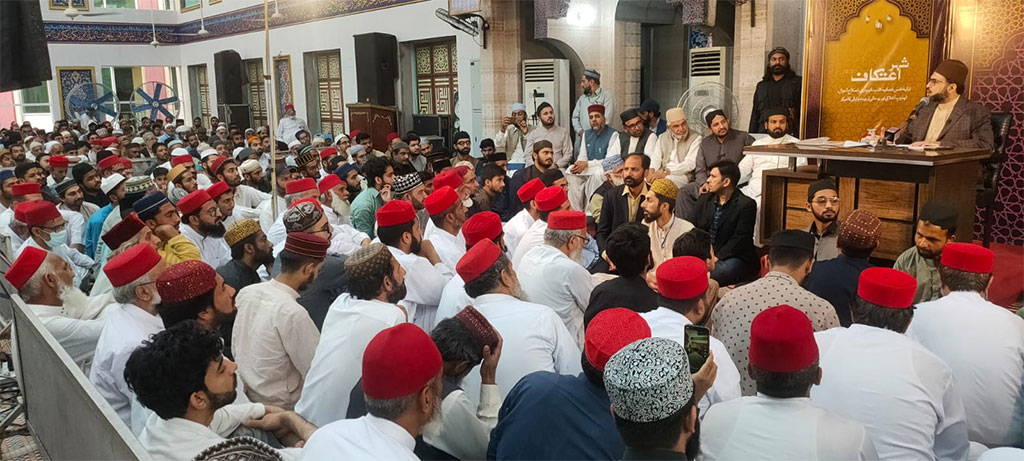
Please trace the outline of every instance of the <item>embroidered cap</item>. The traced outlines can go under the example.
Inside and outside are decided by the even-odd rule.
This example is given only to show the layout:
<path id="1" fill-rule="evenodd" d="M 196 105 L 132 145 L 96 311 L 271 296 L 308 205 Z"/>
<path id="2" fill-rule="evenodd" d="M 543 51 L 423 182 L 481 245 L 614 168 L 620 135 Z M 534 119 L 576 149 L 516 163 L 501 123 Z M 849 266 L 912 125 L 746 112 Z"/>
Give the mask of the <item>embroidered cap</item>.
<path id="1" fill-rule="evenodd" d="M 604 381 L 614 414 L 626 420 L 642 423 L 660 421 L 680 411 L 693 397 L 694 388 L 687 355 L 682 345 L 672 340 L 661 338 L 644 338 L 628 344 L 609 359 L 604 370 Z"/>

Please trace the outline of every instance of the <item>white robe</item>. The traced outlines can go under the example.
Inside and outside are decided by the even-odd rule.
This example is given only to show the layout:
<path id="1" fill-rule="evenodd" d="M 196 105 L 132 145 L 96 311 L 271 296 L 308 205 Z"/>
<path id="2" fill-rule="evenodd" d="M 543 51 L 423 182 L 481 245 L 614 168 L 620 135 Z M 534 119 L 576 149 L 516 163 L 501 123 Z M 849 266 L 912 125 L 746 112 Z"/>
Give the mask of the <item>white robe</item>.
<path id="1" fill-rule="evenodd" d="M 431 330 L 444 319 L 453 317 L 468 305 L 473 304 L 473 299 L 469 297 L 464 288 L 465 284 L 461 276 L 455 274 L 443 288 L 441 297 Z"/>
<path id="2" fill-rule="evenodd" d="M 789 163 L 789 157 L 770 155 L 745 155 L 738 165 L 741 173 L 740 184 L 747 183 L 739 190 L 754 200 L 759 208 L 761 202 L 763 171 L 782 168 L 787 168 Z M 796 142 L 800 140 L 788 134 L 776 139 L 769 136 L 761 137 L 753 142 L 752 146 L 776 145 Z M 808 164 L 806 158 L 796 158 L 798 167 Z"/>
<path id="3" fill-rule="evenodd" d="M 442 262 L 447 266 L 450 271 L 454 273 L 457 264 L 462 257 L 466 252 L 465 241 L 460 246 L 458 235 L 452 235 L 447 231 L 437 227 L 431 222 L 426 228 L 424 235 L 424 239 L 429 240 L 433 245 Z"/>
<path id="4" fill-rule="evenodd" d="M 536 371 L 546 371 L 562 374 L 576 375 L 582 372 L 580 350 L 571 334 L 555 313 L 547 306 L 526 302 L 505 294 L 492 293 L 478 296 L 473 305 L 503 337 L 503 352 L 497 368 L 496 381 L 503 399 L 522 377 Z M 478 365 L 463 379 L 463 387 L 471 401 L 479 401 L 481 381 Z"/>
<path id="5" fill-rule="evenodd" d="M 559 317 L 582 350 L 584 342 L 583 320 L 594 285 L 589 272 L 579 263 L 569 258 L 557 248 L 545 244 L 533 248 L 523 256 L 519 264 L 524 270 L 516 271 L 523 291 L 529 301 L 550 307 Z"/>
<path id="6" fill-rule="evenodd" d="M 698 403 L 698 407 L 702 416 L 714 404 L 737 399 L 741 397 L 740 381 L 741 377 L 727 349 L 721 341 L 714 337 L 710 337 L 710 350 L 714 357 L 714 361 L 718 368 L 715 380 L 705 395 Z M 690 320 L 685 316 L 665 307 L 660 307 L 652 311 L 640 314 L 648 324 L 654 337 L 669 339 L 685 346 L 685 326 L 691 324 Z"/>
<path id="7" fill-rule="evenodd" d="M 88 377 L 97 390 L 107 401 L 126 425 L 132 428 L 132 415 L 131 404 L 135 394 L 129 390 L 124 378 L 124 368 L 131 353 L 152 335 L 164 330 L 163 320 L 157 315 L 153 315 L 132 304 L 118 304 L 109 315 L 97 342 L 93 363 Z"/>
<path id="8" fill-rule="evenodd" d="M 381 331 L 407 321 L 405 315 L 399 307 L 379 300 L 359 300 L 344 292 L 332 303 L 325 318 L 320 339 L 298 402 L 295 407 L 296 411 L 310 422 L 321 428 L 329 423 L 345 418 L 348 409 L 350 393 L 361 377 L 362 358 L 366 347 L 372 338 Z"/>
<path id="9" fill-rule="evenodd" d="M 529 227 L 517 244 L 511 260 L 513 267 L 518 273 L 520 270 L 520 262 L 525 254 L 535 247 L 544 245 L 544 234 L 547 228 L 547 223 L 541 219 L 537 219 Z"/>
<path id="10" fill-rule="evenodd" d="M 224 441 L 244 420 L 262 418 L 265 414 L 265 407 L 260 403 L 229 404 L 215 411 L 213 418 L 208 427 L 184 418 L 173 418 L 165 420 L 154 413 L 150 414 L 138 440 L 154 459 L 191 459 L 210 447 Z M 288 448 L 278 451 L 286 459 L 297 459 L 299 450 Z"/>
<path id="11" fill-rule="evenodd" d="M 782 460 L 830 461 L 835 460 L 877 460 L 877 453 L 863 425 L 855 421 L 843 418 L 814 405 L 808 398 L 774 398 L 759 394 L 715 405 L 708 410 L 701 423 L 701 459 L 706 461 L 759 459 L 767 456 Z"/>
<path id="12" fill-rule="evenodd" d="M 202 261 L 216 269 L 225 264 L 231 260 L 231 255 L 230 248 L 223 238 L 211 237 L 202 236 L 189 225 L 185 224 L 178 226 L 182 235 L 198 247 Z"/>
<path id="13" fill-rule="evenodd" d="M 881 459 L 967 459 L 969 450 L 966 421 L 963 403 L 956 391 L 952 371 L 944 362 L 912 339 L 892 331 L 854 323 L 849 329 L 836 328 L 816 333 L 823 378 L 820 385 L 811 388 L 811 402 L 843 417 L 855 420 L 865 425 Z"/>
<path id="14" fill-rule="evenodd" d="M 407 309 L 410 321 L 427 331 L 434 323 L 434 319 L 444 286 L 454 274 L 443 262 L 433 265 L 425 258 L 418 255 L 404 252 L 396 248 L 388 246 L 392 254 L 406 272 L 404 281 L 407 291 L 406 296 L 400 303 Z"/>
<path id="15" fill-rule="evenodd" d="M 503 238 L 506 245 L 508 255 L 514 255 L 519 241 L 536 220 L 530 214 L 525 208 L 516 214 L 507 222 L 503 226 L 504 236 Z"/>
<path id="16" fill-rule="evenodd" d="M 401 426 L 391 421 L 370 415 L 366 415 L 357 419 L 340 420 L 320 427 L 306 443 L 302 452 L 302 460 L 370 460 L 374 459 L 398 461 L 402 460 L 415 461 L 420 460 L 413 452 L 416 442 L 412 435 Z"/>
<path id="17" fill-rule="evenodd" d="M 34 312 L 50 334 L 54 336 L 68 354 L 85 374 L 89 374 L 98 340 L 109 315 L 115 310 L 108 307 L 117 305 L 110 304 L 99 306 L 90 305 L 88 309 L 77 318 L 67 316 L 62 306 L 53 306 L 34 304 L 28 304 L 29 309 Z"/>
<path id="18" fill-rule="evenodd" d="M 1022 446 L 1024 442 L 1024 350 L 1024 319 L 984 299 L 978 292 L 951 292 L 940 299 L 918 304 L 907 334 L 949 365 L 955 378 L 957 392 L 961 397 L 966 411 L 969 440 L 991 447 L 1002 446 Z"/>
<path id="19" fill-rule="evenodd" d="M 82 253 L 72 249 L 65 244 L 50 250 L 49 251 L 59 256 L 70 265 L 74 275 L 74 285 L 79 286 L 84 279 L 89 275 L 95 263 L 92 259 Z M 28 247 L 34 247 L 38 249 L 43 249 L 37 244 L 33 238 L 29 238 L 20 245 L 15 252 L 15 259 Z"/>
<path id="20" fill-rule="evenodd" d="M 670 130 L 659 135 L 658 142 L 658 148 L 651 160 L 651 168 L 657 171 L 663 168 L 669 169 L 669 173 L 665 178 L 672 181 L 678 188 L 692 181 L 696 164 L 697 152 L 699 148 L 701 137 L 693 132 L 689 133 L 689 140 L 677 140 Z"/>

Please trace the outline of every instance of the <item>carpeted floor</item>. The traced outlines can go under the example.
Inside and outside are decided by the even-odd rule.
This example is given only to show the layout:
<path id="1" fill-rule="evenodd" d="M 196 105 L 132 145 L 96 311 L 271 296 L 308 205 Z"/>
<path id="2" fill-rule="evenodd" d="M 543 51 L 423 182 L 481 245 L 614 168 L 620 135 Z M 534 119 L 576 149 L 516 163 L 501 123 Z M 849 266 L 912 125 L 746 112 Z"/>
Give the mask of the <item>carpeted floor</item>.
<path id="1" fill-rule="evenodd" d="M 989 299 L 994 303 L 1014 310 L 1020 306 L 1021 297 L 1024 292 L 1024 247 L 993 243 L 989 247 L 995 254 L 995 266 L 993 272 L 994 280 L 989 291 Z"/>

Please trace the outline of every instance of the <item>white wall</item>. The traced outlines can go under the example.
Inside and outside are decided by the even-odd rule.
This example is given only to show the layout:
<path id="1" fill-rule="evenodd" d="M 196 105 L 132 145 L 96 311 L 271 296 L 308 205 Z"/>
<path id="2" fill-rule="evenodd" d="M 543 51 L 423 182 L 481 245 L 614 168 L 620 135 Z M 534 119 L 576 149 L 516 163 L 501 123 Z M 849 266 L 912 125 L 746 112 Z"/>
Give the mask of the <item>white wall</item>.
<path id="1" fill-rule="evenodd" d="M 365 33 L 378 32 L 395 35 L 399 42 L 426 40 L 455 36 L 457 40 L 460 102 L 458 116 L 468 124 L 472 117 L 472 94 L 469 73 L 470 61 L 480 59 L 480 47 L 467 35 L 457 31 L 433 15 L 437 8 L 447 8 L 448 0 L 432 0 L 270 30 L 270 56 L 290 55 L 293 78 L 293 95 L 299 115 L 306 114 L 303 60 L 303 52 L 341 49 L 343 96 L 346 104 L 357 102 L 356 68 L 353 36 Z M 214 68 L 214 52 L 233 49 L 244 59 L 266 58 L 263 29 L 257 32 L 230 36 L 183 45 L 154 47 L 146 45 L 80 44 L 49 43 L 51 65 L 55 67 L 94 66 L 98 75 L 100 66 L 177 66 L 184 91 L 179 97 L 184 103 L 182 118 L 191 118 L 187 65 L 206 64 L 209 78 L 211 107 L 216 110 L 216 86 Z M 126 10 L 123 14 L 94 17 L 103 22 L 149 22 L 150 11 Z M 206 17 L 262 2 L 254 0 L 226 0 L 202 10 Z M 180 16 L 183 22 L 199 19 L 199 10 L 182 13 L 162 11 L 155 12 L 157 24 L 175 24 Z M 59 113 L 60 109 L 56 79 L 50 82 L 52 112 Z M 44 20 L 67 21 L 59 11 L 49 11 L 43 0 Z M 399 85 L 416 85 L 412 76 L 403 74 L 399 81 Z M 410 111 L 415 109 L 415 101 L 400 101 L 401 106 Z M 412 127 L 402 126 L 404 132 Z"/>

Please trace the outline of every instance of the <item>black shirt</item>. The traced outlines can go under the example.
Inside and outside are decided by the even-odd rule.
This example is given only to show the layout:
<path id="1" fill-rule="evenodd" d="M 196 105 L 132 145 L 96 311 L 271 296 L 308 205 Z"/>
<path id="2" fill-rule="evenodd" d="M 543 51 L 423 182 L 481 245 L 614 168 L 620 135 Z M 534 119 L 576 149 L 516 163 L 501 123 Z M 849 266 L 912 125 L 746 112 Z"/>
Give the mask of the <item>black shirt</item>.
<path id="1" fill-rule="evenodd" d="M 585 327 L 600 311 L 618 307 L 623 307 L 639 313 L 648 312 L 658 308 L 657 293 L 651 290 L 642 276 L 634 277 L 618 277 L 604 282 L 596 286 L 592 291 L 588 306 L 585 312 L 584 321 Z"/>
<path id="2" fill-rule="evenodd" d="M 802 284 L 805 289 L 826 300 L 833 305 L 838 316 L 840 323 L 843 327 L 849 327 L 852 323 L 849 305 L 849 301 L 857 292 L 860 273 L 871 266 L 867 258 L 854 258 L 841 253 L 839 256 L 833 259 L 816 262 Z"/>
<path id="3" fill-rule="evenodd" d="M 635 450 L 636 449 L 627 448 L 623 456 L 622 460 L 689 460 L 689 457 L 684 453 L 671 450 L 663 449 Z"/>
<path id="4" fill-rule="evenodd" d="M 764 124 L 767 119 L 769 109 L 775 108 L 792 109 L 788 122 L 788 134 L 799 137 L 799 127 L 801 102 L 802 80 L 800 76 L 790 73 L 777 81 L 770 75 L 765 76 L 757 85 L 754 96 L 752 112 L 749 124 L 749 133 L 766 133 Z"/>

